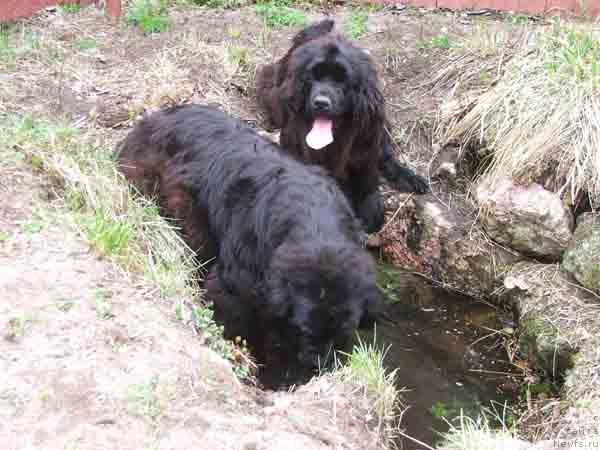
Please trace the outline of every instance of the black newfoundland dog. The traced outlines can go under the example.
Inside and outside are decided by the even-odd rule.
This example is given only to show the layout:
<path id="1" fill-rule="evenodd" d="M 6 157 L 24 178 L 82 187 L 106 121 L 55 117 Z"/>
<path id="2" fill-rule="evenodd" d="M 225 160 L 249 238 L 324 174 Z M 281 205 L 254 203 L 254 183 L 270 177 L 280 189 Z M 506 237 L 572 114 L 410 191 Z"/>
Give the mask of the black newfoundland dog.
<path id="1" fill-rule="evenodd" d="M 285 56 L 275 63 L 261 67 L 257 75 L 257 98 L 271 128 L 281 128 L 280 142 L 282 149 L 302 161 L 323 166 L 338 182 L 351 201 L 367 232 L 380 231 L 384 221 L 384 205 L 378 190 L 381 174 L 400 192 L 426 193 L 429 188 L 425 180 L 398 163 L 393 154 L 392 142 L 386 130 L 387 124 L 384 99 L 380 90 L 376 69 L 369 55 L 338 34 L 333 33 L 334 21 L 328 19 L 309 26 L 294 37 L 292 45 Z"/>
<path id="2" fill-rule="evenodd" d="M 311 374 L 325 359 L 330 350 L 344 345 L 358 327 L 371 327 L 380 307 L 381 293 L 376 284 L 376 273 L 373 259 L 361 244 L 362 228 L 347 200 L 334 181 L 318 167 L 305 165 L 282 154 L 277 147 L 243 123 L 218 110 L 207 106 L 186 105 L 154 113 L 141 120 L 121 144 L 118 153 L 119 167 L 129 180 L 146 195 L 157 195 L 163 213 L 181 221 L 186 240 L 201 257 L 217 256 L 206 287 L 213 300 L 216 320 L 224 323 L 226 338 L 245 337 L 259 362 L 266 366 L 266 384 L 288 384 Z"/>

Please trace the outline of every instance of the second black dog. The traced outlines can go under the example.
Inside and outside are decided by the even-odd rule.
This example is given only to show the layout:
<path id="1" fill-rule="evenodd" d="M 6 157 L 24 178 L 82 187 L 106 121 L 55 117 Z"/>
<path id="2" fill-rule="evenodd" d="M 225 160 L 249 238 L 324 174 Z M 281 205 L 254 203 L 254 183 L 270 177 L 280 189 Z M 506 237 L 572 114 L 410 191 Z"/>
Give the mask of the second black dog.
<path id="1" fill-rule="evenodd" d="M 344 344 L 357 328 L 372 325 L 381 301 L 381 294 L 377 286 L 374 261 L 361 244 L 361 225 L 344 195 L 337 186 L 320 168 L 305 165 L 281 154 L 275 146 L 244 124 L 213 108 L 188 105 L 154 113 L 141 121 L 122 144 L 118 158 L 122 170 L 133 183 L 147 193 L 157 191 L 163 210 L 183 221 L 187 241 L 194 245 L 208 242 L 216 257 L 215 278 L 207 287 L 214 295 L 215 318 L 224 324 L 226 337 L 245 336 L 258 361 L 280 374 L 292 375 L 285 383 L 309 373 L 320 365 L 332 349 Z"/>

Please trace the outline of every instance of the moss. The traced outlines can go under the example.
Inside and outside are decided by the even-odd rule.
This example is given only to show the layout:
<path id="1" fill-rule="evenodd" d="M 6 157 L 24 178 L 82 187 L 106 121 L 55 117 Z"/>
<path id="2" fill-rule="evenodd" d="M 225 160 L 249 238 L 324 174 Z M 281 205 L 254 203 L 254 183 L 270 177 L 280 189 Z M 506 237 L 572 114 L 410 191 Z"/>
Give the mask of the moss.
<path id="1" fill-rule="evenodd" d="M 600 226 L 591 224 L 582 224 L 577 227 L 575 234 L 564 255 L 562 265 L 563 269 L 570 273 L 586 288 L 591 289 L 600 290 Z"/>
<path id="2" fill-rule="evenodd" d="M 566 340 L 561 337 L 555 327 L 550 323 L 538 318 L 530 317 L 521 320 L 520 325 L 520 332 L 519 347 L 521 351 L 532 359 L 536 365 L 550 375 L 556 375 L 561 376 L 568 369 L 572 366 L 572 357 L 575 349 L 570 346 Z"/>

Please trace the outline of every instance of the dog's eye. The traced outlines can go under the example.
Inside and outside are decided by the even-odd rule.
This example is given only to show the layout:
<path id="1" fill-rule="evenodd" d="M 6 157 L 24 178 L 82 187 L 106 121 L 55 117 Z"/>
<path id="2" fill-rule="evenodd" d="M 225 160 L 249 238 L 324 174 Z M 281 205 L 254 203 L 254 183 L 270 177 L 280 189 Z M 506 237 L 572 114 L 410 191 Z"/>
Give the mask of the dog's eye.
<path id="1" fill-rule="evenodd" d="M 343 67 L 338 66 L 340 65 L 322 64 L 318 64 L 313 70 L 313 76 L 316 80 L 320 80 L 329 79 L 335 82 L 341 83 L 346 80 L 346 73 Z"/>

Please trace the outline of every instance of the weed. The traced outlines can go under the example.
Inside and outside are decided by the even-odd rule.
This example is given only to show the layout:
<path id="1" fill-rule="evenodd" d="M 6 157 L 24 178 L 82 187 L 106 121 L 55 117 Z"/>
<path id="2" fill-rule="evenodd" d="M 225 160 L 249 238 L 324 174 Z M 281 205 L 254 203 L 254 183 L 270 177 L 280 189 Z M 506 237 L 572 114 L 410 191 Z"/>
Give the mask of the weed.
<path id="1" fill-rule="evenodd" d="M 195 326 L 202 332 L 206 343 L 211 349 L 234 363 L 234 372 L 241 378 L 247 378 L 251 375 L 253 368 L 253 363 L 244 355 L 247 353 L 246 342 L 242 337 L 236 338 L 236 343 L 242 347 L 239 350 L 234 343 L 223 339 L 223 326 L 216 324 L 213 318 L 213 311 L 207 308 L 201 307 L 195 307 L 193 317 Z"/>
<path id="2" fill-rule="evenodd" d="M 422 49 L 441 49 L 445 50 L 450 49 L 451 46 L 450 41 L 448 36 L 444 34 L 433 37 L 430 41 L 425 42 L 421 42 L 416 45 Z"/>
<path id="3" fill-rule="evenodd" d="M 344 27 L 346 32 L 351 38 L 356 39 L 360 37 L 367 31 L 368 13 L 361 9 L 356 9 L 348 16 L 345 22 Z"/>
<path id="4" fill-rule="evenodd" d="M 133 234 L 133 228 L 126 218 L 115 218 L 101 210 L 97 210 L 92 218 L 86 216 L 82 222 L 83 227 L 88 239 L 98 250 L 102 255 L 111 256 L 125 255 Z"/>
<path id="5" fill-rule="evenodd" d="M 73 14 L 73 13 L 77 13 L 81 11 L 82 7 L 79 3 L 63 3 L 59 5 L 60 10 L 66 13 Z"/>
<path id="6" fill-rule="evenodd" d="M 197 6 L 204 6 L 209 8 L 220 9 L 230 9 L 239 8 L 245 6 L 251 2 L 248 0 L 189 0 L 189 4 L 190 3 Z"/>
<path id="7" fill-rule="evenodd" d="M 399 401 L 399 393 L 396 387 L 396 370 L 388 373 L 384 365 L 384 361 L 387 350 L 379 348 L 374 334 L 372 343 L 366 343 L 359 338 L 351 353 L 340 352 L 347 360 L 343 363 L 338 359 L 335 373 L 340 379 L 357 385 L 373 398 L 373 408 L 381 424 L 388 423 L 398 411 Z"/>
<path id="8" fill-rule="evenodd" d="M 129 410 L 133 414 L 150 419 L 150 421 L 155 422 L 162 414 L 164 409 L 164 405 L 159 395 L 159 378 L 156 374 L 147 382 L 129 386 L 128 391 L 128 397 L 130 404 Z"/>
<path id="9" fill-rule="evenodd" d="M 88 50 L 94 49 L 98 47 L 98 43 L 94 40 L 88 39 L 83 39 L 81 40 L 77 40 L 75 43 L 76 48 L 83 51 Z"/>
<path id="10" fill-rule="evenodd" d="M 162 32 L 167 30 L 169 26 L 169 20 L 167 12 L 167 4 L 166 0 L 133 0 L 130 5 L 127 16 L 127 22 L 133 25 L 140 27 L 145 34 Z"/>
<path id="11" fill-rule="evenodd" d="M 299 26 L 306 24 L 307 18 L 305 14 L 300 11 L 287 6 L 288 2 L 275 0 L 257 4 L 255 8 L 256 13 L 261 17 L 262 17 L 267 27 L 276 28 Z"/>
<path id="12" fill-rule="evenodd" d="M 500 441 L 506 446 L 510 440 L 516 437 L 515 430 L 508 425 L 510 415 L 507 415 L 507 407 L 501 412 L 486 410 L 476 419 L 466 416 L 461 412 L 456 421 L 446 421 L 450 426 L 450 431 L 443 434 L 443 441 L 439 447 L 450 450 L 496 450 Z M 500 424 L 500 428 L 495 429 L 492 425 L 492 422 Z"/>
<path id="13" fill-rule="evenodd" d="M 44 227 L 44 223 L 38 218 L 35 218 L 25 223 L 23 227 L 23 230 L 27 235 L 31 235 L 36 234 L 42 231 Z"/>
<path id="14" fill-rule="evenodd" d="M 23 313 L 9 319 L 4 333 L 4 338 L 9 341 L 13 341 L 24 336 L 26 329 L 29 324 L 34 322 L 34 317 L 29 313 Z"/>
<path id="15" fill-rule="evenodd" d="M 112 310 L 112 305 L 110 300 L 112 296 L 112 292 L 102 289 L 95 292 L 94 297 L 95 305 L 95 309 L 98 316 L 102 319 L 110 319 L 116 317 Z"/>
<path id="16" fill-rule="evenodd" d="M 10 235 L 9 233 L 4 231 L 0 231 L 0 243 L 3 242 L 8 241 L 10 237 Z"/>

